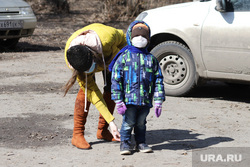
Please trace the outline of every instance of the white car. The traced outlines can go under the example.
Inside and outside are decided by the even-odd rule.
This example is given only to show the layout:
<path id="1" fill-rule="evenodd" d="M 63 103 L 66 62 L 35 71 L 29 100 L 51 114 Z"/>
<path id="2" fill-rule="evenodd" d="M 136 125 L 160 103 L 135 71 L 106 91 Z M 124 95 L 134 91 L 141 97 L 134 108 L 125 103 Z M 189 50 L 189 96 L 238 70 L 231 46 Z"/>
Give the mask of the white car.
<path id="1" fill-rule="evenodd" d="M 153 9 L 142 12 L 136 19 L 145 21 L 151 27 L 151 43 L 149 49 L 153 55 L 155 55 L 159 61 L 164 78 L 164 83 L 166 95 L 173 96 L 184 96 L 193 88 L 200 83 L 199 81 L 211 79 L 224 81 L 236 85 L 249 85 L 250 81 L 250 22 L 248 21 L 250 17 L 250 0 L 201 0 L 199 1 L 166 6 Z"/>
<path id="2" fill-rule="evenodd" d="M 16 45 L 21 37 L 27 37 L 32 35 L 35 29 L 37 22 L 36 16 L 34 14 L 29 4 L 22 0 L 0 0 L 0 49 L 13 49 Z"/>

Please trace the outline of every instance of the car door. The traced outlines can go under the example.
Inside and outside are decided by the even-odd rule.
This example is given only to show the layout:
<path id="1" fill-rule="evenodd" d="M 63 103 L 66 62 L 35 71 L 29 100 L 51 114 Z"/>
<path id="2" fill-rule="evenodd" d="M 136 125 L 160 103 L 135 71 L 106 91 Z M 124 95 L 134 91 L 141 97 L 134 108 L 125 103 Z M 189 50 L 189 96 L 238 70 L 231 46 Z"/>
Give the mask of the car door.
<path id="1" fill-rule="evenodd" d="M 201 48 L 204 64 L 207 70 L 208 77 L 223 78 L 241 79 L 246 80 L 250 80 L 250 22 L 248 21 L 250 17 L 250 0 L 239 0 L 232 3 L 233 10 L 226 12 L 222 13 L 216 10 L 214 5 L 212 6 L 210 12 L 205 20 L 202 28 L 201 41 Z"/>

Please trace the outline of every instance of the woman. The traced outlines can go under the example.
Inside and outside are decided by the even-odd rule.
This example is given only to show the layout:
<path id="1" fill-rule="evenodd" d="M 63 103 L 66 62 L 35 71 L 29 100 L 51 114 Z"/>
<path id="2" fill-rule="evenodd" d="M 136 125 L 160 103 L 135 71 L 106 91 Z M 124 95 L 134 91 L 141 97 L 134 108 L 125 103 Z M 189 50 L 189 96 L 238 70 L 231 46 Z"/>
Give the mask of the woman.
<path id="1" fill-rule="evenodd" d="M 89 143 L 85 140 L 84 135 L 85 125 L 89 109 L 90 103 L 94 104 L 100 113 L 97 134 L 97 138 L 109 141 L 114 141 L 119 140 L 120 135 L 114 122 L 114 118 L 112 115 L 114 110 L 115 104 L 111 99 L 111 73 L 107 69 L 109 64 L 122 47 L 126 44 L 126 37 L 122 30 L 118 29 L 98 23 L 93 23 L 73 33 L 66 43 L 65 52 L 65 61 L 69 68 L 73 70 L 72 76 L 65 86 L 65 95 L 75 82 L 77 80 L 80 86 L 80 89 L 76 99 L 74 113 L 74 127 L 73 131 L 72 144 L 78 148 L 85 149 L 89 149 L 90 147 Z M 104 89 L 104 93 L 102 94 L 95 81 L 95 72 L 99 72 L 102 71 L 103 73 L 105 84 Z M 111 133 L 108 129 L 109 124 L 110 125 Z"/>

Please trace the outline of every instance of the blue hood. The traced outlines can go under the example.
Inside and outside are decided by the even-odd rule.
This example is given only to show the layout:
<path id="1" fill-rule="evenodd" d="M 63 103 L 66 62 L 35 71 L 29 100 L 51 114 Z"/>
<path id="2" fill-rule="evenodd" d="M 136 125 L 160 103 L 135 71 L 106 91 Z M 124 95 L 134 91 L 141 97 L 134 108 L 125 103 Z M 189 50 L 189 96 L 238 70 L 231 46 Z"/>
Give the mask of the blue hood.
<path id="1" fill-rule="evenodd" d="M 147 49 L 148 45 L 149 46 L 148 44 L 146 48 L 137 48 L 132 45 L 131 40 L 131 36 L 132 30 L 135 24 L 136 25 L 138 23 L 142 23 L 146 25 L 148 27 L 149 31 L 149 36 L 150 38 L 151 30 L 150 32 L 150 28 L 144 21 L 138 20 L 136 20 L 132 22 L 129 26 L 126 34 L 127 46 L 126 46 L 119 51 L 110 64 L 108 68 L 110 72 L 111 70 L 112 72 L 112 69 L 116 61 L 120 54 L 124 52 L 124 51 L 128 49 L 131 52 L 138 53 L 142 53 L 147 54 L 149 53 Z"/>
<path id="2" fill-rule="evenodd" d="M 127 30 L 126 35 L 127 44 L 131 46 L 132 46 L 131 41 L 131 36 L 132 30 L 135 24 L 136 25 L 138 23 L 143 23 L 144 24 L 148 27 L 149 31 L 149 38 L 151 34 L 150 28 L 144 21 L 138 20 L 136 20 L 132 22 L 129 26 Z"/>

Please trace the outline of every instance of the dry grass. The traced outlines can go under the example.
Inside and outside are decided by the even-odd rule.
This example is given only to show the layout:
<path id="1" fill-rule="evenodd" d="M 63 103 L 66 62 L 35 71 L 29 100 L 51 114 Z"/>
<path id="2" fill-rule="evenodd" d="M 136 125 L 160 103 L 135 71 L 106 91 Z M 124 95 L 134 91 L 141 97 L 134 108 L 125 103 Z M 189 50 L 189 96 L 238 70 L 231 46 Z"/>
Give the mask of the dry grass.
<path id="1" fill-rule="evenodd" d="M 26 0 L 32 7 L 36 14 L 46 13 L 47 14 L 52 14 L 65 13 L 63 14 L 72 13 L 90 13 L 96 15 L 101 18 L 106 22 L 115 21 L 125 21 L 132 18 L 136 16 L 141 12 L 145 10 L 154 8 L 167 5 L 180 3 L 194 1 L 192 0 L 94 0 L 90 1 L 86 0 Z"/>

